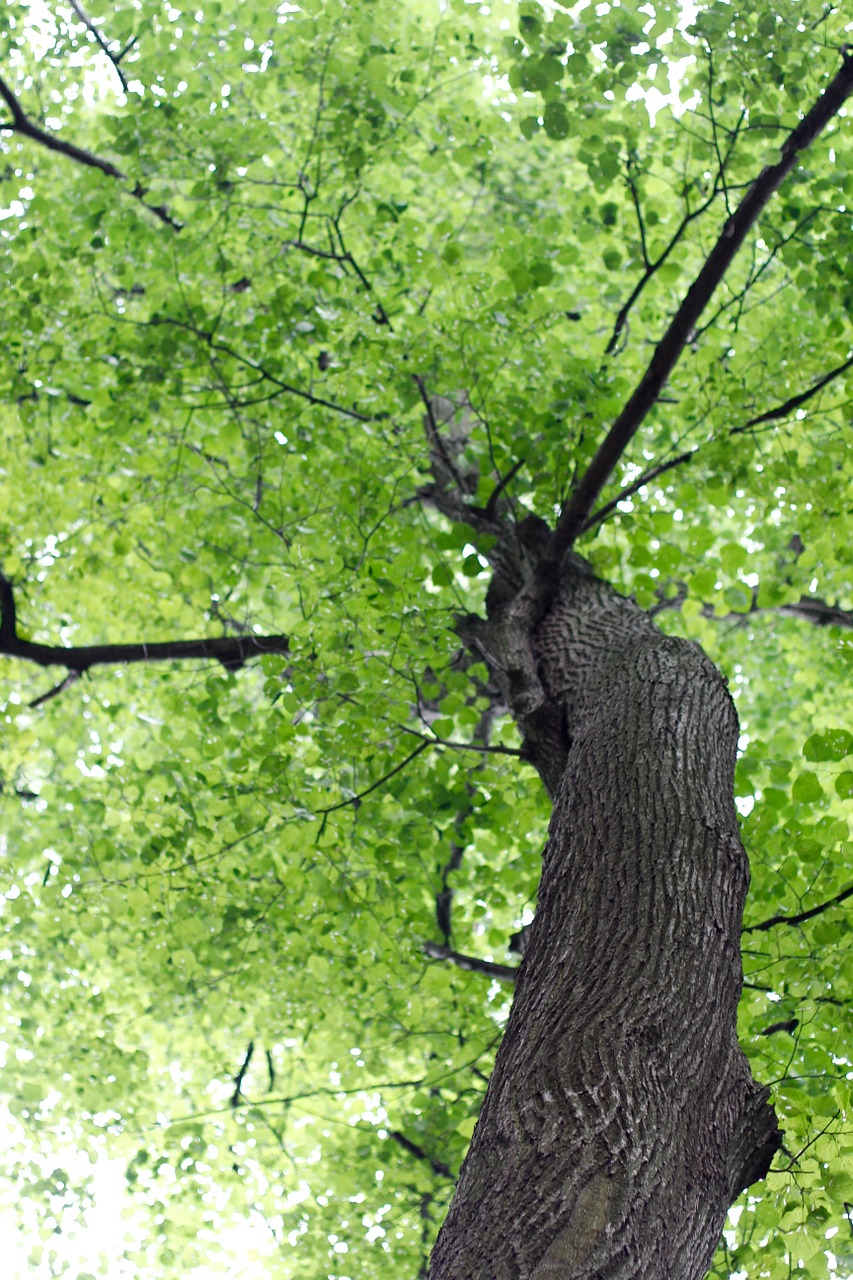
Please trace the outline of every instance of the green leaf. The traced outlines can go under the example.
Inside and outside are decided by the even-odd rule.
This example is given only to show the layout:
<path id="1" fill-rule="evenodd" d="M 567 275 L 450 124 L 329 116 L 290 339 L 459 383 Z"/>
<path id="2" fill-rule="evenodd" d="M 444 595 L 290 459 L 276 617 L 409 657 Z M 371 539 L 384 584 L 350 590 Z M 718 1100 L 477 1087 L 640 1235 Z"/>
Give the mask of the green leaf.
<path id="1" fill-rule="evenodd" d="M 550 102 L 545 108 L 543 115 L 544 128 L 549 137 L 555 140 L 562 140 L 568 136 L 570 129 L 570 123 L 567 110 L 562 102 Z"/>
<path id="2" fill-rule="evenodd" d="M 819 734 L 812 734 L 807 740 L 803 748 L 803 754 L 807 760 L 816 762 L 839 761 L 853 752 L 853 734 L 843 729 L 831 729 Z"/>
<path id="3" fill-rule="evenodd" d="M 822 788 L 816 774 L 806 771 L 798 775 L 793 784 L 792 791 L 793 798 L 801 803 L 812 804 L 821 799 L 823 795 Z"/>

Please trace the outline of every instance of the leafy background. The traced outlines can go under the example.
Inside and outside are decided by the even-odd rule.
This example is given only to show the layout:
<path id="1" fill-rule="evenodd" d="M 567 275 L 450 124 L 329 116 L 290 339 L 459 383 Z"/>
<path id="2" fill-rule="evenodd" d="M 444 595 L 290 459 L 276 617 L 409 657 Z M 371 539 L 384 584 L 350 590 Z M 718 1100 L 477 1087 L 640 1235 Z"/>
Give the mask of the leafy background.
<path id="1" fill-rule="evenodd" d="M 1 137 L 5 344 L 1 359 L 2 572 L 14 582 L 21 634 L 53 644 L 282 632 L 290 646 L 234 673 L 208 663 L 100 669 L 33 709 L 56 675 L 7 659 L 3 677 L 2 782 L 6 1197 L 23 1224 L 31 1274 L 407 1276 L 421 1273 L 479 1109 L 512 988 L 424 956 L 423 941 L 441 942 L 435 895 L 452 886 L 452 941 L 461 953 L 510 964 L 509 940 L 532 913 L 549 806 L 534 773 L 510 754 L 471 752 L 488 705 L 485 668 L 462 668 L 452 620 L 482 606 L 488 573 L 464 526 L 451 526 L 421 499 L 430 474 L 422 392 L 468 397 L 470 431 L 457 458 L 480 504 L 514 466 L 513 501 L 550 519 L 640 375 L 659 335 L 734 204 L 835 69 L 849 30 L 840 7 L 780 0 L 771 9 L 629 3 L 546 10 L 535 3 L 211 3 L 194 12 L 143 0 L 81 16 L 76 7 L 17 4 L 1 13 L 2 75 L 33 122 L 128 173 L 122 181 L 7 129 Z M 850 116 L 841 114 L 806 155 L 740 255 L 605 496 L 613 500 L 649 469 L 697 451 L 622 500 L 580 545 L 597 570 L 707 651 L 729 677 L 744 731 L 736 788 L 752 870 L 740 1036 L 758 1077 L 770 1083 L 787 1138 L 773 1173 L 736 1206 L 713 1276 L 853 1275 L 849 898 L 801 922 L 754 927 L 828 902 L 850 887 L 851 697 L 850 379 L 842 369 L 851 352 Z M 83 1227 L 108 1157 L 128 1217 L 99 1244 Z M 802 597 L 849 611 L 820 628 L 803 616 Z M 512 724 L 496 722 L 490 744 L 518 748 Z"/>

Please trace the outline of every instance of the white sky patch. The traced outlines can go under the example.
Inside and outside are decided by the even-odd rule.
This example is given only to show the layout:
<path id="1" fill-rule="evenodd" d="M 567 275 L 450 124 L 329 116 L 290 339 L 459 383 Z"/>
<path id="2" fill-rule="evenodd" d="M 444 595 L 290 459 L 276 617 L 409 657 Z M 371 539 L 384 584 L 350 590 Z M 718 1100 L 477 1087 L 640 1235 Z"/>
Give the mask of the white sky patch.
<path id="1" fill-rule="evenodd" d="M 30 1262 L 30 1250 L 43 1241 L 36 1229 L 34 1207 L 22 1200 L 16 1207 L 0 1206 L 0 1253 L 3 1280 L 48 1280 L 59 1274 L 71 1276 L 90 1274 L 116 1280 L 135 1280 L 138 1270 L 136 1263 L 122 1261 L 124 1249 L 144 1248 L 152 1229 L 149 1215 L 135 1206 L 124 1175 L 124 1163 L 101 1154 L 91 1170 L 88 1160 L 75 1149 L 55 1147 L 44 1165 L 44 1173 L 59 1166 L 68 1172 L 70 1178 L 91 1176 L 95 1202 L 80 1221 L 63 1223 L 61 1210 L 58 1216 L 62 1232 L 51 1237 L 48 1247 L 57 1254 L 57 1264 L 51 1265 L 46 1257 L 38 1267 Z M 257 1212 L 240 1222 L 222 1206 L 222 1220 L 208 1238 L 215 1241 L 215 1265 L 193 1267 L 185 1273 L 185 1280 L 269 1280 L 271 1259 L 279 1249 L 265 1221 Z M 21 1136 L 13 1119 L 0 1115 L 0 1161 L 6 1149 L 13 1155 L 16 1138 Z"/>

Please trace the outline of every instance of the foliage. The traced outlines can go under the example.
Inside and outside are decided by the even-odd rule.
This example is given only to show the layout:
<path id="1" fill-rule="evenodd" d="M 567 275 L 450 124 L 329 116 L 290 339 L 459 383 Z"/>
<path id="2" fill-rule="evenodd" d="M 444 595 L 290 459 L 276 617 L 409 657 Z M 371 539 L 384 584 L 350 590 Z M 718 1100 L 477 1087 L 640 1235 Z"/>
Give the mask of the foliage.
<path id="1" fill-rule="evenodd" d="M 430 506 L 425 406 L 435 393 L 467 398 L 453 463 L 481 506 L 502 475 L 514 502 L 551 520 L 642 373 L 659 336 L 741 195 L 836 70 L 847 30 L 840 7 L 782 0 L 770 8 L 627 3 L 572 8 L 414 0 L 208 4 L 194 13 L 149 0 L 83 13 L 77 5 L 17 6 L 1 14 L 6 103 L 37 127 L 2 134 L 6 345 L 2 357 L 3 574 L 14 584 L 20 636 L 55 646 L 224 635 L 286 635 L 288 648 L 231 671 L 222 662 L 98 667 L 34 708 L 53 678 L 41 668 L 9 659 L 3 678 L 4 1006 L 10 1136 L 8 1193 L 33 1231 L 32 1274 L 71 1274 L 79 1263 L 72 1235 L 105 1153 L 127 1172 L 127 1274 L 368 1277 L 418 1275 L 444 1210 L 481 1101 L 512 988 L 423 954 L 425 940 L 507 966 L 510 938 L 531 915 L 549 806 L 507 719 L 491 722 L 486 669 L 462 662 L 453 618 L 481 608 L 489 573 L 481 544 Z M 849 800 L 853 786 L 849 400 L 853 138 L 840 112 L 768 208 L 701 320 L 666 391 L 619 463 L 603 501 L 670 462 L 591 529 L 578 547 L 599 572 L 705 649 L 730 677 L 744 732 L 736 791 L 752 867 L 740 1037 L 758 1078 L 772 1084 L 787 1142 L 771 1176 L 737 1207 L 714 1276 L 852 1274 L 851 1008 Z M 452 940 L 438 925 L 452 888 Z"/>

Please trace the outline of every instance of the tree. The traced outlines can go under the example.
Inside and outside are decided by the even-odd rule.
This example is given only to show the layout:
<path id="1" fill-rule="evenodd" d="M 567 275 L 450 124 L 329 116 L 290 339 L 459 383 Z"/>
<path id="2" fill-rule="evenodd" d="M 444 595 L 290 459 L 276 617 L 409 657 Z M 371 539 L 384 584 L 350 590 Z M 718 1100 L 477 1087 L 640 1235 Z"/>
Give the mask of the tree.
<path id="1" fill-rule="evenodd" d="M 845 909 L 853 895 L 849 834 L 850 482 L 846 394 L 853 366 L 848 98 L 853 82 L 843 13 L 784 0 L 771 11 L 739 14 L 723 2 L 687 9 L 397 3 L 210 6 L 193 14 L 146 0 L 91 14 L 73 3 L 4 17 L 6 320 L 1 653 L 7 656 L 3 796 L 9 881 L 4 914 L 6 1039 L 26 1069 L 8 1091 L 13 1193 L 41 1234 L 31 1259 L 49 1275 L 82 1264 L 72 1239 L 107 1158 L 121 1161 L 131 1218 L 109 1274 L 183 1275 L 250 1249 L 261 1275 L 430 1276 L 432 1280 L 841 1275 L 850 1269 L 850 971 Z"/>

